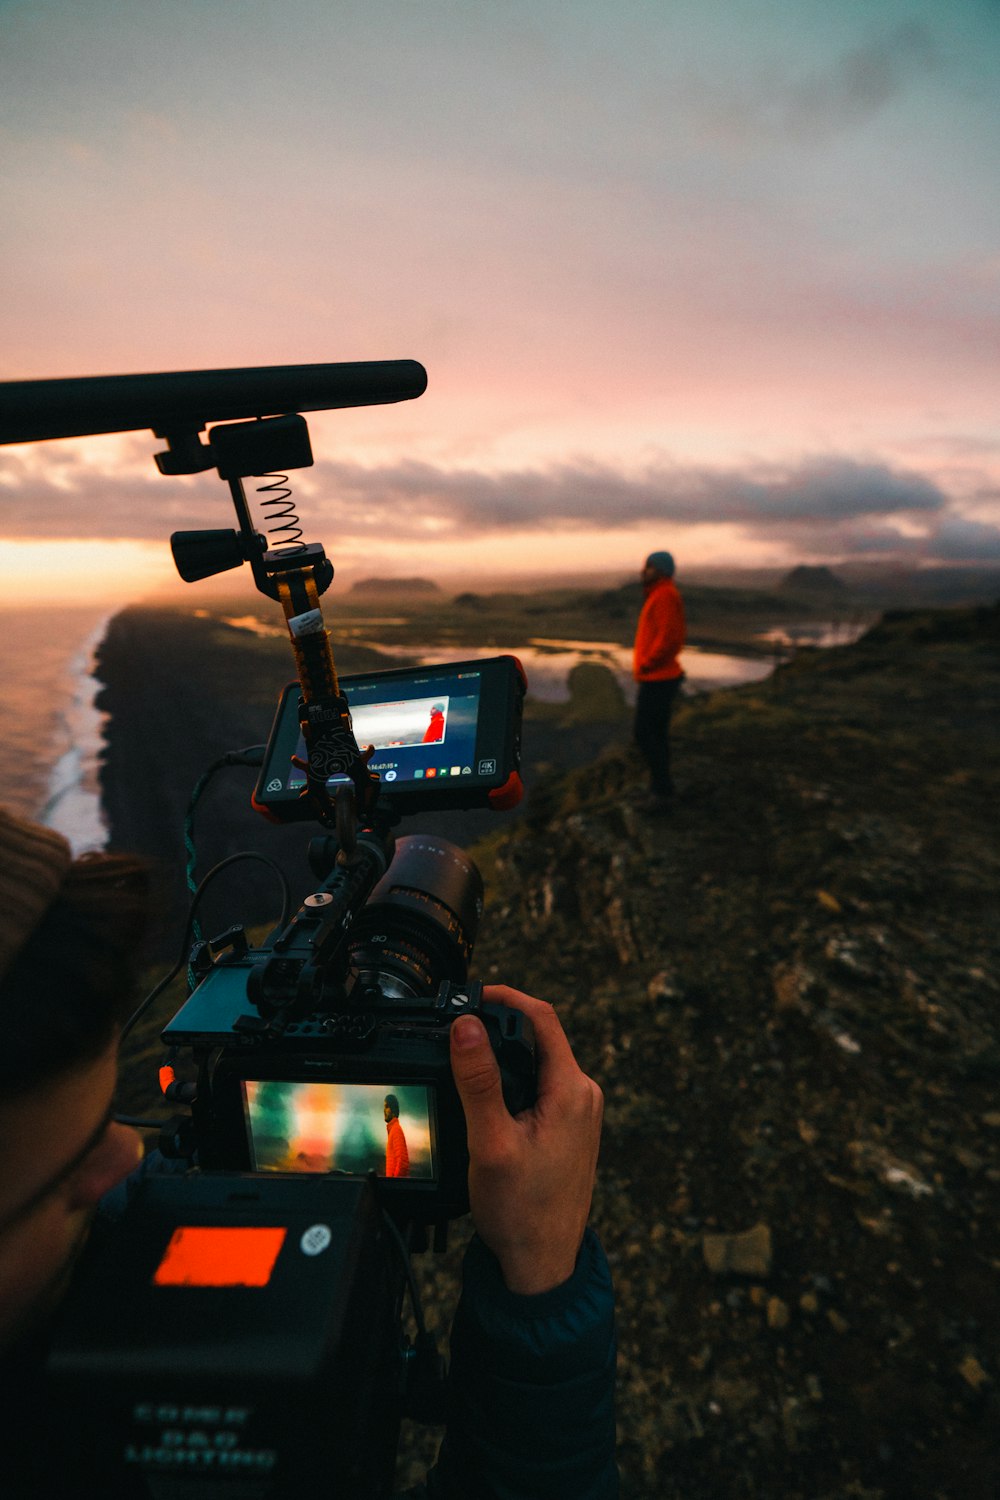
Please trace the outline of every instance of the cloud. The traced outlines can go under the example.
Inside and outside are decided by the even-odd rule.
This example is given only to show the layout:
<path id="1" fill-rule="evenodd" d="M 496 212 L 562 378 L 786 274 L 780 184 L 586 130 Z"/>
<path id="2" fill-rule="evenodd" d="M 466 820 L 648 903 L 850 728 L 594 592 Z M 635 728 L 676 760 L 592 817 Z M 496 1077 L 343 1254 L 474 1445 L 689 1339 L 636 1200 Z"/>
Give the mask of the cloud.
<path id="1" fill-rule="evenodd" d="M 874 116 L 906 88 L 916 75 L 932 70 L 935 64 L 935 51 L 932 40 L 924 27 L 913 21 L 900 24 L 880 39 L 845 53 L 830 69 L 817 74 L 789 92 L 785 109 L 785 125 L 791 132 L 808 134 L 819 138 Z"/>
<path id="2" fill-rule="evenodd" d="M 789 140 L 823 141 L 874 117 L 904 92 L 915 78 L 937 68 L 937 53 L 931 35 L 918 21 L 906 21 L 861 46 L 846 51 L 827 66 L 801 75 L 758 78 L 753 94 L 731 93 L 710 108 L 711 129 L 729 142 Z"/>
<path id="3" fill-rule="evenodd" d="M 813 555 L 842 560 L 876 559 L 945 564 L 1000 563 L 1000 527 L 949 514 L 924 529 L 909 528 L 902 530 L 894 525 L 868 519 L 847 523 L 839 527 L 819 528 L 809 534 L 809 541 Z"/>
<path id="4" fill-rule="evenodd" d="M 329 539 L 452 540 L 463 536 L 601 528 L 622 529 L 650 522 L 684 525 L 739 525 L 755 536 L 839 532 L 851 525 L 898 516 L 931 520 L 945 511 L 949 499 L 938 485 L 919 472 L 837 456 L 824 456 L 786 465 L 715 468 L 659 462 L 635 474 L 588 461 L 496 473 L 409 461 L 373 466 L 325 461 L 292 476 L 293 493 L 307 533 Z M 93 467 L 69 464 L 64 453 L 41 465 L 13 453 L 0 455 L 0 533 L 20 537 L 94 536 L 164 539 L 175 529 L 232 525 L 233 515 L 226 489 L 208 477 L 194 481 L 95 471 Z"/>
<path id="5" fill-rule="evenodd" d="M 29 460 L 14 452 L 0 453 L 0 535 L 21 538 L 57 537 L 166 539 L 172 529 L 228 525 L 233 510 L 220 484 L 218 500 L 224 502 L 209 509 L 189 481 L 140 477 L 129 473 L 97 472 L 92 464 L 80 462 L 71 451 L 57 446 L 41 462 L 33 455 Z"/>
<path id="6" fill-rule="evenodd" d="M 445 470 L 417 461 L 369 469 L 353 465 L 322 462 L 314 472 L 317 490 L 337 496 L 336 511 L 369 530 L 385 526 L 388 513 L 395 534 L 438 532 L 528 530 L 600 526 L 625 527 L 649 521 L 701 524 L 741 523 L 755 530 L 843 521 L 850 517 L 938 512 L 948 503 L 942 489 L 920 474 L 838 457 L 812 459 L 784 468 L 713 469 L 693 466 L 655 465 L 634 476 L 599 464 L 566 464 L 547 469 L 488 474 L 470 470 Z"/>
<path id="7" fill-rule="evenodd" d="M 939 560 L 951 562 L 1000 562 L 1000 527 L 957 517 L 947 519 L 938 530 L 934 539 L 934 553 Z"/>

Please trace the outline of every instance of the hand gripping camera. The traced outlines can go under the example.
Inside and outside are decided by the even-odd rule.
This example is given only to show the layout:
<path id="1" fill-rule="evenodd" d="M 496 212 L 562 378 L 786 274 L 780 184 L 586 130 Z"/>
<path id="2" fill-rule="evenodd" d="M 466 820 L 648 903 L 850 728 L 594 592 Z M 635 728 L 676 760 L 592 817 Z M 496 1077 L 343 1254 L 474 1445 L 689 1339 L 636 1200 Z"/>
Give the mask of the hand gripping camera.
<path id="1" fill-rule="evenodd" d="M 74 1468 L 64 1491 L 153 1500 L 269 1500 L 321 1492 L 352 1500 L 389 1494 L 400 1415 L 441 1420 L 441 1366 L 415 1305 L 418 1333 L 412 1348 L 401 1334 L 409 1249 L 444 1246 L 447 1221 L 468 1209 L 464 1118 L 449 1068 L 449 1026 L 463 1013 L 479 1014 L 494 1047 L 508 1108 L 515 1114 L 535 1100 L 535 1064 L 531 1025 L 520 1012 L 486 1002 L 467 971 L 484 895 L 478 871 L 461 849 L 425 835 L 392 836 L 403 814 L 433 807 L 512 806 L 519 798 L 520 717 L 525 675 L 512 656 L 339 680 L 318 600 L 334 576 L 321 545 L 303 542 L 283 470 L 313 463 L 302 411 L 410 399 L 426 388 L 421 365 L 399 361 L 17 383 L 0 386 L 0 443 L 150 427 L 167 443 L 156 464 L 167 475 L 216 469 L 229 484 L 240 529 L 174 534 L 174 561 L 188 582 L 249 562 L 257 588 L 283 606 L 299 677 L 283 694 L 253 797 L 258 810 L 279 822 L 312 819 L 325 830 L 309 847 L 315 887 L 298 912 L 255 948 L 242 927 L 196 944 L 190 956 L 191 994 L 162 1033 L 175 1056 L 189 1056 L 197 1078 L 171 1087 L 192 1111 L 165 1131 L 176 1172 L 146 1172 L 119 1224 L 95 1237 L 55 1343 L 49 1371 L 73 1441 Z M 258 531 L 241 481 L 258 475 L 268 536 Z"/>

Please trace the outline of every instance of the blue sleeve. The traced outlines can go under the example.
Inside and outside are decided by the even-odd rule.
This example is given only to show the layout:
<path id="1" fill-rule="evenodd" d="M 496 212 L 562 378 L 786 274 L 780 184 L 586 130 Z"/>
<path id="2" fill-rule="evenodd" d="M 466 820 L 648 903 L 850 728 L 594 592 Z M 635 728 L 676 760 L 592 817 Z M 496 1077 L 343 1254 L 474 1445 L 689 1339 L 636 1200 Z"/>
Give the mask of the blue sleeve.
<path id="1" fill-rule="evenodd" d="M 615 1454 L 614 1388 L 616 1353 L 612 1283 L 609 1267 L 597 1237 L 588 1229 L 571 1279 L 553 1291 L 529 1298 L 508 1291 L 494 1255 L 476 1238 L 470 1244 L 463 1267 L 463 1289 L 452 1329 L 447 1428 L 438 1461 L 427 1480 L 428 1500 L 612 1500 L 619 1494 Z"/>

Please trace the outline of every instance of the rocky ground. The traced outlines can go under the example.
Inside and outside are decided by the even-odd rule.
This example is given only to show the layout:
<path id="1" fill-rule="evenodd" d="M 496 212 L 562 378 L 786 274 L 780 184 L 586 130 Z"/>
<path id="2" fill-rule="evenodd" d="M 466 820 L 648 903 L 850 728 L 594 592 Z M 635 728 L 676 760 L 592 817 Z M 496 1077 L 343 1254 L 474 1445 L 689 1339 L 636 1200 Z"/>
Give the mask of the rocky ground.
<path id="1" fill-rule="evenodd" d="M 476 951 L 475 970 L 554 1000 L 581 1060 L 606 1091 L 606 1128 L 593 1218 L 615 1269 L 620 1339 L 619 1426 L 624 1497 L 834 1500 L 994 1500 L 1000 1490 L 1000 1093 L 1000 844 L 997 834 L 1000 609 L 890 617 L 854 647 L 802 655 L 765 684 L 688 701 L 675 721 L 676 809 L 655 820 L 635 809 L 640 769 L 623 751 L 535 789 L 522 828 L 482 854 L 492 896 Z M 446 1258 L 423 1257 L 421 1269 L 433 1321 L 448 1325 L 462 1233 Z M 437 1434 L 406 1427 L 399 1472 L 408 1478 L 425 1464 Z"/>
<path id="2" fill-rule="evenodd" d="M 642 771 L 624 747 L 628 719 L 604 668 L 581 669 L 570 704 L 537 718 L 536 773 L 526 810 L 476 849 L 490 896 L 473 970 L 554 1000 L 583 1065 L 606 1091 L 606 1124 L 593 1219 L 615 1268 L 620 1342 L 618 1411 L 624 1500 L 995 1500 L 1000 1490 L 1000 981 L 1000 842 L 997 838 L 1000 609 L 890 617 L 855 646 L 802 654 L 765 683 L 688 700 L 675 719 L 676 808 L 655 820 L 637 809 Z M 262 737 L 285 662 L 214 624 L 125 612 L 101 654 L 113 722 L 105 778 L 117 841 L 158 856 L 176 844 L 189 787 L 215 754 Z M 200 814 L 207 863 L 239 836 L 250 772 L 230 773 L 234 785 L 214 786 Z M 448 1327 L 466 1225 L 458 1225 L 448 1255 L 419 1260 L 431 1322 Z M 440 1434 L 406 1424 L 400 1451 L 400 1482 L 423 1473 Z M 150 1078 L 160 1016 L 131 1039 L 125 1082 Z"/>

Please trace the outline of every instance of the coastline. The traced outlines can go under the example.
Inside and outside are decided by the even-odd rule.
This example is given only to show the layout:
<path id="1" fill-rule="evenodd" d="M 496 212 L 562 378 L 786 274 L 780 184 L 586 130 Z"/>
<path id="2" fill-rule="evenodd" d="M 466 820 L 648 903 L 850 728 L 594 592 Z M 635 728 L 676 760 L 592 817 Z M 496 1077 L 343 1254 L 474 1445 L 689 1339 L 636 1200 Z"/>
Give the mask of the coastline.
<path id="1" fill-rule="evenodd" d="M 99 802 L 98 762 L 102 749 L 102 717 L 93 704 L 98 687 L 93 675 L 94 654 L 113 611 L 109 607 L 65 606 L 58 604 L 8 605 L 0 601 L 0 776 L 4 805 L 17 814 L 48 823 L 69 838 L 77 854 L 102 845 L 105 837 Z"/>
<path id="2" fill-rule="evenodd" d="M 99 775 L 99 765 L 104 752 L 105 715 L 98 706 L 100 684 L 97 674 L 97 659 L 99 650 L 113 616 L 108 613 L 93 628 L 72 659 L 69 671 L 74 684 L 71 700 L 59 718 L 68 744 L 49 774 L 46 799 L 39 813 L 39 821 L 61 833 L 68 839 L 76 856 L 106 847 L 108 831 L 103 812 Z"/>
<path id="3" fill-rule="evenodd" d="M 152 939 L 160 956 L 173 955 L 187 912 L 185 817 L 191 792 L 208 767 L 225 752 L 265 741 L 279 690 L 289 676 L 286 644 L 223 633 L 217 623 L 176 609 L 129 606 L 113 617 L 97 653 L 96 674 L 101 684 L 95 703 L 107 717 L 99 777 L 110 847 L 139 855 L 152 864 L 159 930 Z M 249 806 L 256 773 L 248 768 L 226 768 L 207 787 L 194 820 L 198 879 L 220 860 L 242 849 L 258 849 L 276 861 L 297 888 L 306 874 L 302 833 L 266 824 Z M 205 931 L 216 931 L 236 921 L 264 922 L 278 909 L 280 898 L 274 875 L 257 861 L 236 867 L 205 899 Z"/>

